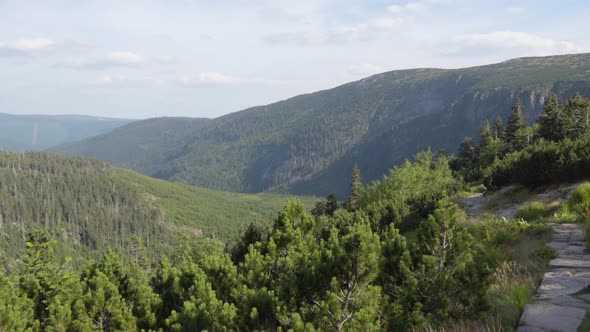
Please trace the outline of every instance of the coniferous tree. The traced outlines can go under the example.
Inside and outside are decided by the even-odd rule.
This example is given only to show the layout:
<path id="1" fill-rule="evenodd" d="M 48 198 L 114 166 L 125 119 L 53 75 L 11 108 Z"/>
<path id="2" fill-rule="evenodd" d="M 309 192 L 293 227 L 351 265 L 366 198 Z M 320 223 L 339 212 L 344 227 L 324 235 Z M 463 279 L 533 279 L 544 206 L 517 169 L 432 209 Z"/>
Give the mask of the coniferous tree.
<path id="1" fill-rule="evenodd" d="M 558 103 L 555 94 L 551 93 L 547 98 L 544 105 L 543 112 L 540 114 L 538 122 L 539 122 L 539 134 L 542 138 L 555 141 L 563 138 L 563 123 Z"/>
<path id="2" fill-rule="evenodd" d="M 321 299 L 314 299 L 313 302 L 325 315 L 320 324 L 325 330 L 346 331 L 366 331 L 375 330 L 379 325 L 379 311 L 380 307 L 379 296 L 380 288 L 372 285 L 378 274 L 381 246 L 379 236 L 371 231 L 369 221 L 365 219 L 348 227 L 347 234 L 342 236 L 337 236 L 338 232 L 334 229 L 324 249 L 326 253 L 322 256 L 330 257 L 333 276 L 325 296 Z"/>
<path id="3" fill-rule="evenodd" d="M 406 240 L 392 224 L 383 236 L 382 249 L 382 258 L 380 264 L 380 270 L 378 279 L 383 291 L 383 295 L 385 299 L 383 311 L 387 330 L 402 331 L 408 330 L 413 326 L 418 326 L 423 322 L 424 318 L 419 310 L 415 310 L 417 304 L 417 281 L 412 270 L 412 264 L 410 252 L 407 247 Z"/>
<path id="4" fill-rule="evenodd" d="M 513 107 L 512 108 L 512 112 L 507 126 L 506 135 L 506 140 L 513 148 L 517 148 L 521 147 L 525 143 L 522 140 L 521 133 L 527 126 L 527 124 L 522 113 L 522 104 L 519 98 L 517 98 Z"/>
<path id="5" fill-rule="evenodd" d="M 491 145 L 493 141 L 493 137 L 490 125 L 487 119 L 483 122 L 481 129 L 480 130 L 480 144 L 479 146 L 480 150 L 485 151 L 486 148 Z"/>
<path id="6" fill-rule="evenodd" d="M 51 330 L 64 331 L 72 329 L 73 317 L 72 308 L 79 299 L 81 291 L 75 277 L 71 274 L 64 271 L 64 267 L 58 263 L 54 250 L 56 242 L 43 230 L 34 230 L 28 235 L 24 257 L 21 262 L 22 266 L 21 276 L 19 284 L 21 289 L 32 302 L 33 313 L 42 330 Z"/>
<path id="7" fill-rule="evenodd" d="M 311 211 L 311 213 L 314 217 L 318 218 L 318 217 L 326 215 L 327 202 L 323 200 L 320 200 L 316 202 L 314 207 Z"/>
<path id="8" fill-rule="evenodd" d="M 354 165 L 352 173 L 351 190 L 348 199 L 346 203 L 346 208 L 350 211 L 357 211 L 360 207 L 360 200 L 362 187 L 362 181 L 359 167 L 356 165 Z"/>
<path id="9" fill-rule="evenodd" d="M 571 98 L 565 106 L 563 110 L 564 126 L 563 124 L 564 136 L 573 139 L 579 138 L 581 136 L 590 132 L 590 100 L 583 97 L 579 94 L 577 94 Z"/>
<path id="10" fill-rule="evenodd" d="M 469 278 L 479 267 L 473 253 L 475 244 L 472 237 L 460 223 L 461 219 L 465 217 L 457 205 L 445 198 L 437 203 L 437 207 L 427 220 L 423 221 L 418 228 L 418 239 L 415 244 L 415 253 L 417 269 L 418 291 L 423 312 L 440 320 L 448 319 L 459 307 L 463 313 L 472 313 L 478 310 L 474 307 L 480 304 L 485 300 L 479 297 L 487 295 L 474 288 L 486 284 L 476 278 Z M 489 279 L 490 273 L 482 274 L 480 278 Z M 466 292 L 461 291 L 473 287 L 472 291 Z M 476 294 L 479 298 L 474 298 Z"/>
<path id="11" fill-rule="evenodd" d="M 495 120 L 494 127 L 494 137 L 496 140 L 505 138 L 504 137 L 504 127 L 503 122 L 500 116 L 498 115 Z"/>
<path id="12" fill-rule="evenodd" d="M 244 231 L 237 242 L 231 250 L 231 257 L 233 262 L 237 264 L 243 261 L 244 257 L 248 252 L 248 249 L 250 245 L 255 243 L 261 241 L 263 237 L 263 230 L 258 224 L 254 223 L 250 223 Z"/>
<path id="13" fill-rule="evenodd" d="M 331 194 L 327 196 L 326 205 L 326 215 L 331 216 L 333 216 L 334 212 L 338 209 L 338 202 L 335 195 L 333 194 Z"/>
<path id="14" fill-rule="evenodd" d="M 18 288 L 16 282 L 10 277 L 4 274 L 6 272 L 0 269 L 0 331 L 29 331 L 30 328 L 33 331 L 39 330 L 39 322 L 34 317 L 34 310 L 33 301 L 22 294 Z"/>
<path id="15" fill-rule="evenodd" d="M 129 253 L 134 263 L 143 269 L 149 271 L 151 267 L 151 263 L 149 259 L 147 249 L 141 240 L 138 236 L 134 234 L 130 237 Z"/>
<path id="16" fill-rule="evenodd" d="M 470 160 L 475 159 L 475 150 L 476 152 L 475 146 L 471 137 L 464 137 L 463 141 L 460 146 L 459 151 L 459 157 L 462 158 Z"/>
<path id="17" fill-rule="evenodd" d="M 326 200 L 319 200 L 311 211 L 311 213 L 315 218 L 325 215 L 329 216 L 333 216 L 334 212 L 338 209 L 338 202 L 334 193 L 327 196 Z"/>

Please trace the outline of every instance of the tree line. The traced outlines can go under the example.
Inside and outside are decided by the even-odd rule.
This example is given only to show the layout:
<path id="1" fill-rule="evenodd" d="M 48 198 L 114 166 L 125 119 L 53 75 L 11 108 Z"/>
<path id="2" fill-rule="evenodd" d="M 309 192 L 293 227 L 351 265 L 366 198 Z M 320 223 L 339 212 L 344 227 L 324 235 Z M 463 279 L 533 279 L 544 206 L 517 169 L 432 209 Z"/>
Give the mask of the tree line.
<path id="1" fill-rule="evenodd" d="M 108 224 L 109 230 L 126 231 L 120 246 L 74 268 L 73 262 L 58 254 L 60 235 L 44 228 L 26 232 L 19 260 L 0 276 L 0 329 L 14 331 L 69 331 L 73 330 L 128 331 L 245 331 L 356 331 L 405 330 L 442 327 L 454 321 L 480 319 L 493 310 L 489 296 L 497 269 L 510 259 L 505 248 L 513 243 L 519 233 L 538 232 L 543 228 L 525 223 L 496 221 L 469 223 L 464 212 L 453 200 L 456 193 L 465 188 L 465 181 L 483 180 L 490 188 L 516 182 L 533 185 L 588 174 L 588 116 L 590 102 L 579 95 L 562 105 L 550 96 L 539 121 L 531 126 L 525 123 L 518 99 L 505 129 L 501 119 L 483 123 L 479 143 L 465 139 L 456 158 L 428 150 L 417 154 L 414 159 L 394 168 L 383 179 L 364 186 L 359 167 L 353 169 L 349 196 L 341 203 L 332 195 L 320 200 L 310 212 L 298 201 L 290 200 L 269 226 L 252 223 L 245 228 L 240 237 L 223 247 L 213 239 L 205 245 L 188 241 L 175 248 L 169 259 L 154 260 L 140 236 L 116 223 Z M 116 216 L 117 195 L 111 191 L 98 190 L 95 199 L 109 198 L 106 211 Z M 52 183 L 53 177 L 22 189 L 2 188 L 13 197 Z M 80 159 L 68 174 L 103 166 Z M 36 172 L 35 167 L 18 168 L 9 162 L 5 176 L 18 176 L 19 172 Z M 68 205 L 77 200 L 74 192 Z"/>
<path id="2" fill-rule="evenodd" d="M 177 248 L 172 260 L 151 261 L 139 237 L 131 235 L 126 255 L 108 249 L 102 257 L 87 263 L 79 270 L 72 269 L 68 261 L 59 259 L 54 252 L 56 241 L 43 230 L 28 233 L 22 260 L 10 272 L 0 277 L 0 294 L 4 300 L 0 307 L 0 326 L 7 330 L 196 331 L 290 330 L 295 331 L 354 331 L 405 330 L 429 325 L 437 326 L 459 319 L 476 319 L 489 308 L 488 293 L 495 269 L 505 258 L 499 253 L 498 244 L 503 238 L 490 231 L 465 226 L 465 213 L 448 198 L 461 188 L 461 182 L 454 178 L 447 157 L 426 150 L 417 155 L 414 161 L 395 168 L 383 179 L 364 188 L 358 168 L 353 171 L 351 192 L 346 202 L 338 202 L 332 196 L 318 203 L 311 214 L 299 201 L 289 201 L 269 228 L 252 222 L 238 239 L 223 250 L 201 246 Z"/>
<path id="3" fill-rule="evenodd" d="M 501 118 L 497 117 L 492 127 L 487 120 L 482 123 L 478 145 L 471 137 L 466 137 L 461 144 L 457 157 L 452 161 L 452 168 L 467 181 L 475 181 L 481 179 L 491 189 L 514 183 L 532 186 L 586 178 L 590 172 L 590 100 L 577 94 L 564 103 L 560 103 L 554 94 L 550 94 L 545 102 L 543 111 L 535 123 L 528 125 L 524 119 L 520 100 L 516 100 L 506 127 L 504 127 Z"/>

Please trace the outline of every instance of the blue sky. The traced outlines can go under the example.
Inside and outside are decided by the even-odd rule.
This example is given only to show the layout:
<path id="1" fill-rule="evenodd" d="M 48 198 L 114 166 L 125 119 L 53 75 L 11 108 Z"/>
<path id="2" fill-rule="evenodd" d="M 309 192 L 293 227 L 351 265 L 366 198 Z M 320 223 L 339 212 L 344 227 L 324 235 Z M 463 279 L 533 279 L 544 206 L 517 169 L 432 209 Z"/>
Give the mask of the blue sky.
<path id="1" fill-rule="evenodd" d="M 0 112 L 20 114 L 83 114 L 116 117 L 141 118 L 168 116 L 214 117 L 253 106 L 281 100 L 295 95 L 329 88 L 379 72 L 418 67 L 454 68 L 492 63 L 516 57 L 590 52 L 590 36 L 587 32 L 590 3 L 586 1 L 481 1 L 455 0 L 390 1 L 314 0 L 216 0 L 116 0 L 0 0 Z"/>

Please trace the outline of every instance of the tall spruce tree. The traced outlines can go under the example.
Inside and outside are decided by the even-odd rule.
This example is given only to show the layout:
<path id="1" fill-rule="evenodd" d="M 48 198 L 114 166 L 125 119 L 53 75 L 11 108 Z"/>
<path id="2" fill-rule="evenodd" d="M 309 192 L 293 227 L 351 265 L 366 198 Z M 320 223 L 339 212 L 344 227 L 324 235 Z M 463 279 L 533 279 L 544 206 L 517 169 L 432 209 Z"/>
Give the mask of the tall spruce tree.
<path id="1" fill-rule="evenodd" d="M 569 99 L 568 103 L 564 106 L 563 113 L 564 123 L 563 121 L 564 136 L 568 137 L 571 139 L 576 139 L 590 131 L 590 101 L 579 94 L 577 94 Z"/>
<path id="2" fill-rule="evenodd" d="M 351 191 L 346 204 L 346 208 L 350 211 L 357 211 L 360 207 L 360 199 L 362 187 L 362 181 L 359 167 L 356 165 L 354 165 L 352 173 Z"/>
<path id="3" fill-rule="evenodd" d="M 338 202 L 335 195 L 333 194 L 331 194 L 327 196 L 326 205 L 326 214 L 329 216 L 333 216 L 334 212 L 338 209 Z M 359 176 L 360 178 L 360 173 Z"/>
<path id="4" fill-rule="evenodd" d="M 494 127 L 494 137 L 496 140 L 499 139 L 503 139 L 504 137 L 504 127 L 503 122 L 500 116 L 498 115 L 495 120 Z"/>
<path id="5" fill-rule="evenodd" d="M 522 104 L 519 98 L 517 98 L 513 107 L 512 106 L 512 111 L 507 127 L 506 135 L 506 139 L 507 143 L 513 146 L 521 146 L 519 131 L 521 131 L 527 127 L 527 124 L 522 113 Z"/>
<path id="6" fill-rule="evenodd" d="M 560 140 L 563 136 L 563 123 L 558 103 L 555 94 L 551 93 L 545 102 L 543 112 L 540 114 L 538 122 L 539 122 L 539 133 L 541 137 L 550 140 L 555 141 Z"/>
<path id="7" fill-rule="evenodd" d="M 473 139 L 470 137 L 464 137 L 463 141 L 460 146 L 459 151 L 459 157 L 461 158 L 468 159 L 470 160 L 475 159 L 475 147 L 473 143 Z"/>
<path id="8" fill-rule="evenodd" d="M 488 146 L 492 144 L 494 138 L 493 137 L 490 125 L 488 120 L 486 119 L 483 123 L 481 128 L 480 131 L 480 150 L 485 150 Z"/>

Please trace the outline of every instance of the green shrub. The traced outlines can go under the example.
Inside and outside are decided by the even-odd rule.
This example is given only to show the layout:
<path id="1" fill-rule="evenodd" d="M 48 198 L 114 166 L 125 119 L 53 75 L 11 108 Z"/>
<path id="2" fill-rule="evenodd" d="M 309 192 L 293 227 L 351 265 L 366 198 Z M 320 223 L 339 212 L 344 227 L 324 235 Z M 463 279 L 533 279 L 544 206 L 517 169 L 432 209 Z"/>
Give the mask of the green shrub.
<path id="1" fill-rule="evenodd" d="M 521 239 L 523 232 L 528 226 L 520 223 L 509 222 L 504 219 L 498 219 L 490 215 L 486 215 L 475 225 L 473 225 L 472 234 L 477 238 L 484 239 L 494 247 L 504 246 L 513 244 L 517 242 Z"/>
<path id="2" fill-rule="evenodd" d="M 567 207 L 572 211 L 576 213 L 581 217 L 590 216 L 590 183 L 585 183 L 577 187 L 572 194 L 567 203 Z"/>
<path id="3" fill-rule="evenodd" d="M 567 139 L 557 142 L 541 141 L 527 147 L 522 150 L 510 153 L 500 159 L 496 159 L 483 171 L 484 183 L 488 188 L 499 188 L 506 185 L 517 183 L 531 187 L 551 183 L 556 183 L 581 179 L 587 177 L 590 171 L 590 134 L 574 140 Z"/>
<path id="4" fill-rule="evenodd" d="M 570 211 L 567 205 L 563 205 L 558 211 L 554 213 L 551 219 L 551 222 L 558 223 L 574 223 L 578 220 L 578 215 Z"/>
<path id="5" fill-rule="evenodd" d="M 557 257 L 557 253 L 555 249 L 549 246 L 545 246 L 539 248 L 534 251 L 533 255 L 538 258 L 542 260 L 547 262 Z"/>
<path id="6" fill-rule="evenodd" d="M 550 210 L 547 206 L 540 202 L 534 202 L 522 208 L 514 215 L 514 219 L 522 219 L 529 222 L 534 221 L 540 220 L 542 218 L 547 217 Z"/>
<path id="7" fill-rule="evenodd" d="M 525 233 L 529 235 L 536 236 L 540 236 L 551 233 L 552 232 L 552 228 L 551 227 L 544 223 L 536 223 L 534 224 L 528 224 L 528 225 L 525 230 Z"/>

